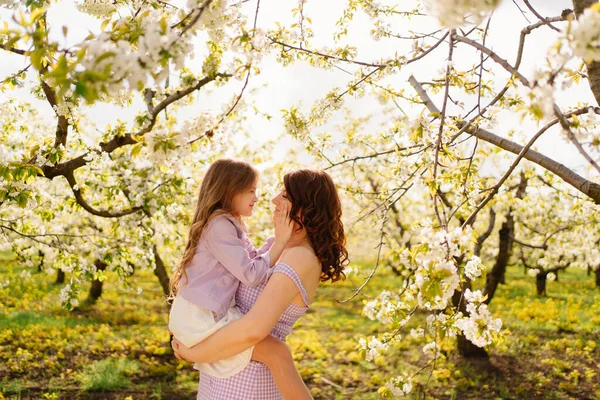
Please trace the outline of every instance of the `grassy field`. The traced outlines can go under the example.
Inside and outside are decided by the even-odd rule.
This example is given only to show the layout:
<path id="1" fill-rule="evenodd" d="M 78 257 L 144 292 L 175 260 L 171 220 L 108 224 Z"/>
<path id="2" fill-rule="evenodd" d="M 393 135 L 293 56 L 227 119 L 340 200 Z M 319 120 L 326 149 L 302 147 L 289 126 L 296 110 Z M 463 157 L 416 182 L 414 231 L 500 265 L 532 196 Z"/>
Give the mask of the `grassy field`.
<path id="1" fill-rule="evenodd" d="M 194 399 L 198 375 L 189 364 L 176 360 L 171 354 L 166 327 L 167 312 L 154 276 L 147 273 L 135 274 L 130 291 L 108 278 L 103 296 L 94 306 L 83 306 L 71 313 L 58 306 L 59 287 L 53 284 L 54 276 L 34 272 L 30 278 L 21 277 L 22 270 L 8 261 L 0 264 L 0 399 Z M 444 357 L 436 363 L 435 370 L 420 375 L 413 398 L 470 399 L 600 399 L 600 290 L 594 287 L 593 279 L 582 271 L 574 270 L 561 274 L 560 281 L 548 283 L 548 298 L 537 298 L 533 279 L 514 267 L 507 275 L 507 284 L 500 287 L 490 307 L 510 331 L 504 343 L 490 350 L 491 356 L 488 361 L 468 361 L 457 356 L 451 343 L 442 346 Z M 336 303 L 351 294 L 355 284 L 360 284 L 369 271 L 368 265 L 344 283 L 322 286 L 307 315 L 299 321 L 288 340 L 296 359 L 298 368 L 316 399 L 378 399 L 377 389 L 399 371 L 414 371 L 427 363 L 421 351 L 426 339 L 414 339 L 407 333 L 421 317 L 408 327 L 401 342 L 372 364 L 361 360 L 356 350 L 356 339 L 379 332 L 382 326 L 360 316 L 365 296 L 343 304 Z M 367 288 L 366 295 L 400 286 L 400 280 L 382 270 Z M 136 291 L 139 286 L 143 291 L 139 296 Z"/>

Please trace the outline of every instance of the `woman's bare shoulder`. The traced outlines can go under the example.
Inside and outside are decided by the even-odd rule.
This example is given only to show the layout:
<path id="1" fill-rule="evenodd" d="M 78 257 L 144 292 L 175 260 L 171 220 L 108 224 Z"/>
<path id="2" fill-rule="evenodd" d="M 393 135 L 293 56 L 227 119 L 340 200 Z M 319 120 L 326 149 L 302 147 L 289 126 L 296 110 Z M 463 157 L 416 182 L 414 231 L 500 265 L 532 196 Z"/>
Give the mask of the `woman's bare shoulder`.
<path id="1" fill-rule="evenodd" d="M 307 274 L 314 270 L 316 267 L 320 267 L 319 261 L 313 250 L 311 248 L 303 246 L 297 246 L 285 249 L 279 260 L 289 265 L 301 275 Z"/>

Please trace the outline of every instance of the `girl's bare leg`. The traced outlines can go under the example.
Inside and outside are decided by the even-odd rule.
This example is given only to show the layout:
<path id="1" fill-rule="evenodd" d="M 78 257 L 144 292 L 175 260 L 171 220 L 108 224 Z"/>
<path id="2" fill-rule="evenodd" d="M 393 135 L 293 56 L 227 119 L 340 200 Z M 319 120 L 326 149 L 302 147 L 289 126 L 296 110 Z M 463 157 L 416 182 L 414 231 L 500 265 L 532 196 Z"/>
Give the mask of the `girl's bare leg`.
<path id="1" fill-rule="evenodd" d="M 252 360 L 258 361 L 266 365 L 269 369 L 274 379 L 276 385 L 285 400 L 311 400 L 313 399 L 309 391 L 295 367 L 291 353 L 285 343 L 269 335 L 255 346 L 253 351 Z"/>

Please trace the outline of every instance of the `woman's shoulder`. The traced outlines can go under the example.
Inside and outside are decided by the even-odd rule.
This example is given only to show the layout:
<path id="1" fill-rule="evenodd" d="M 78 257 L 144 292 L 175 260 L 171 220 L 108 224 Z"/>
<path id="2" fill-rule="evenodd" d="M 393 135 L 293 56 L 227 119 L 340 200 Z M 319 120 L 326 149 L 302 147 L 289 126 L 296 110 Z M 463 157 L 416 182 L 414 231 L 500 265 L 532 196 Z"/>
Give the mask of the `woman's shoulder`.
<path id="1" fill-rule="evenodd" d="M 320 270 L 320 263 L 315 253 L 311 248 L 303 246 L 296 246 L 284 250 L 279 260 L 279 261 L 289 265 L 301 275 L 307 274 L 318 266 Z"/>

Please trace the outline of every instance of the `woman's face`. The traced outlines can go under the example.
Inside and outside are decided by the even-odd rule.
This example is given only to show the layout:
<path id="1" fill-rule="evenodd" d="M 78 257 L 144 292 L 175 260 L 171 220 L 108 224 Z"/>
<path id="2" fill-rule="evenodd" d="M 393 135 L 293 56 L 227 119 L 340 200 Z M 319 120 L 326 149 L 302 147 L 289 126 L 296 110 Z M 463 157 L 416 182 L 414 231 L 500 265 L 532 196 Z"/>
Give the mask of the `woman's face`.
<path id="1" fill-rule="evenodd" d="M 282 209 L 284 205 L 286 205 L 288 210 L 291 210 L 291 203 L 288 197 L 284 187 L 283 186 L 281 190 L 272 200 L 272 202 L 275 206 L 275 213 L 277 213 Z"/>

